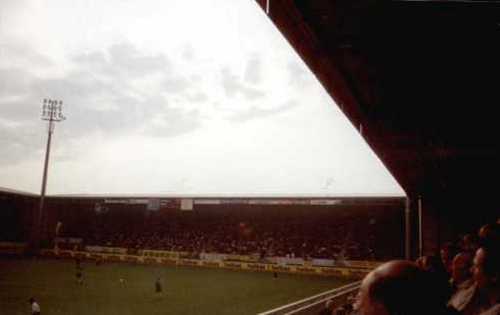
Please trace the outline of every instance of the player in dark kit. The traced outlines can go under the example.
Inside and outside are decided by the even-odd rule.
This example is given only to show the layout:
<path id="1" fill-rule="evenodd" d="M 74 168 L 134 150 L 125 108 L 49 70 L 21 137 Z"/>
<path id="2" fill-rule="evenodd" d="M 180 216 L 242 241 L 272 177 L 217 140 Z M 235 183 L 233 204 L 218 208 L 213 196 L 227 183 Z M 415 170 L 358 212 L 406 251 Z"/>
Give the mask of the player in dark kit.
<path id="1" fill-rule="evenodd" d="M 157 295 L 161 295 L 162 293 L 162 285 L 160 279 L 161 278 L 157 278 L 155 282 L 155 291 Z"/>
<path id="2" fill-rule="evenodd" d="M 76 269 L 76 275 L 77 283 L 80 285 L 84 284 L 83 283 L 83 268 L 82 268 L 80 259 L 77 258 L 75 261 Z"/>
<path id="3" fill-rule="evenodd" d="M 82 269 L 81 271 L 80 269 L 76 271 L 76 275 L 77 283 L 80 285 L 84 284 L 83 283 L 83 278 Z"/>

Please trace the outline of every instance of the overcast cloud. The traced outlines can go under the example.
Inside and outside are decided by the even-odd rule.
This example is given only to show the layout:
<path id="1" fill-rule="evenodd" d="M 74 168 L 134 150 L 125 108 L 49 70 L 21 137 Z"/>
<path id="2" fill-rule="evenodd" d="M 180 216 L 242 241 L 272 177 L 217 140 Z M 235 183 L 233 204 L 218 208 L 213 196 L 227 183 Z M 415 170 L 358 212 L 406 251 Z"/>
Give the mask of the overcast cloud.
<path id="1" fill-rule="evenodd" d="M 40 117 L 43 98 L 63 99 L 63 111 L 68 120 L 57 124 L 53 139 L 47 193 L 115 193 L 249 195 L 404 195 L 403 191 L 340 111 L 312 74 L 253 0 L 166 1 L 24 0 L 0 1 L 0 186 L 38 193 L 40 186 L 47 127 Z"/>

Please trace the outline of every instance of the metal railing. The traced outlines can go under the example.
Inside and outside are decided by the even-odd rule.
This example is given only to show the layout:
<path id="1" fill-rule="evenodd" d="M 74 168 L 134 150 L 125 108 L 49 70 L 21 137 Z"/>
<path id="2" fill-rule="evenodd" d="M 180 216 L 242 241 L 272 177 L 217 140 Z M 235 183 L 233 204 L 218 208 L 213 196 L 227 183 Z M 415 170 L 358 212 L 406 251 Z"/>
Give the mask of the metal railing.
<path id="1" fill-rule="evenodd" d="M 321 308 L 325 305 L 326 301 L 332 300 L 332 306 L 334 308 L 343 304 L 347 301 L 347 297 L 358 291 L 361 281 L 357 281 L 348 285 L 330 290 L 304 299 L 258 314 L 259 315 L 296 315 L 317 314 Z"/>

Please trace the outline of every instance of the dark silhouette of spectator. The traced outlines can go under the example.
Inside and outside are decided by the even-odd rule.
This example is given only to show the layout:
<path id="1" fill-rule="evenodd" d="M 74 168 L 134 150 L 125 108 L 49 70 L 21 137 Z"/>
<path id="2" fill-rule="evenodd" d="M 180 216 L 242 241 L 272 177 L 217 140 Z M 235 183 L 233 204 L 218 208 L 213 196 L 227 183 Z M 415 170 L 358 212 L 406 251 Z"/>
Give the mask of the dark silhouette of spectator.
<path id="1" fill-rule="evenodd" d="M 452 261 L 454 257 L 457 253 L 457 249 L 456 248 L 451 242 L 446 242 L 442 247 L 440 251 L 440 256 L 442 264 L 444 268 L 450 277 L 451 276 L 452 262 Z"/>
<path id="2" fill-rule="evenodd" d="M 344 307 L 342 306 L 338 307 L 333 311 L 334 312 L 329 314 L 338 315 L 347 315 L 347 313 Z"/>
<path id="3" fill-rule="evenodd" d="M 332 300 L 328 300 L 327 302 L 326 300 L 324 307 L 319 313 L 319 315 L 332 315 L 333 307 L 332 309 L 333 304 Z"/>
<path id="4" fill-rule="evenodd" d="M 479 230 L 478 235 L 480 239 L 481 246 L 494 247 L 499 247 L 500 245 L 500 224 L 496 223 L 491 223 L 489 224 L 483 225 Z"/>
<path id="5" fill-rule="evenodd" d="M 432 314 L 437 315 L 448 314 L 442 292 L 437 292 L 441 289 L 435 286 L 435 280 L 431 274 L 418 267 L 416 263 L 405 261 L 391 261 L 378 267 L 367 275 L 362 282 L 357 301 L 354 306 L 355 310 L 361 315 L 413 315 Z"/>
<path id="6" fill-rule="evenodd" d="M 426 256 L 420 256 L 422 257 L 418 257 L 415 261 L 416 264 L 420 269 L 425 270 L 425 268 L 424 261 Z"/>
<path id="7" fill-rule="evenodd" d="M 460 285 L 466 282 L 472 282 L 472 278 L 471 269 L 473 261 L 473 255 L 468 252 L 462 252 L 457 254 L 454 258 L 452 262 L 452 275 L 451 279 L 452 283 L 455 287 Z"/>
<path id="8" fill-rule="evenodd" d="M 441 274 L 444 276 L 446 275 L 446 271 L 444 266 L 442 262 L 438 257 L 430 255 L 429 255 L 421 257 L 418 262 L 419 266 L 421 264 L 422 269 L 429 272 Z"/>
<path id="9" fill-rule="evenodd" d="M 482 247 L 478 249 L 474 258 L 474 264 L 472 270 L 474 279 L 478 288 L 479 304 L 476 314 L 483 315 L 496 315 L 500 314 L 500 251 L 498 247 Z"/>
<path id="10" fill-rule="evenodd" d="M 353 308 L 352 303 L 348 303 L 344 305 L 345 313 L 347 315 L 351 315 L 353 312 Z"/>
<path id="11" fill-rule="evenodd" d="M 471 270 L 473 258 L 472 254 L 468 252 L 461 252 L 454 257 L 452 265 L 452 280 L 453 293 L 447 305 L 454 308 L 458 311 L 462 312 L 472 299 L 476 291 L 476 287 L 472 278 Z"/>
<path id="12" fill-rule="evenodd" d="M 463 236 L 462 241 L 462 251 L 473 253 L 472 254 L 473 256 L 475 252 L 479 247 L 478 241 L 479 243 L 479 241 L 477 237 L 473 234 L 467 234 Z"/>
<path id="13" fill-rule="evenodd" d="M 451 286 L 449 281 L 451 276 L 447 273 L 441 259 L 435 256 L 423 256 L 422 262 L 423 270 L 428 272 L 430 277 L 433 279 L 435 286 L 439 288 L 438 292 L 444 295 L 440 296 L 447 302 L 451 296 L 452 292 Z"/>

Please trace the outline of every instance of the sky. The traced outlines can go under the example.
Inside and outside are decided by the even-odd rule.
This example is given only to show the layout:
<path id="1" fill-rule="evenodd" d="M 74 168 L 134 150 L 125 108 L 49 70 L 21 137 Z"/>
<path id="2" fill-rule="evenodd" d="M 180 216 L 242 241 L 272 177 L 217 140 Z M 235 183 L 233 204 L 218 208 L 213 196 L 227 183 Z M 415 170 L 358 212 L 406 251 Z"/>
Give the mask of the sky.
<path id="1" fill-rule="evenodd" d="M 40 119 L 43 98 L 63 100 L 63 113 L 68 119 L 57 124 L 53 135 L 47 189 L 47 194 L 156 194 L 242 196 L 404 196 L 404 191 L 340 110 L 315 77 L 254 0 L 102 0 L 1 0 L 0 5 L 0 187 L 39 193 L 41 185 L 47 132 L 46 122 Z"/>

